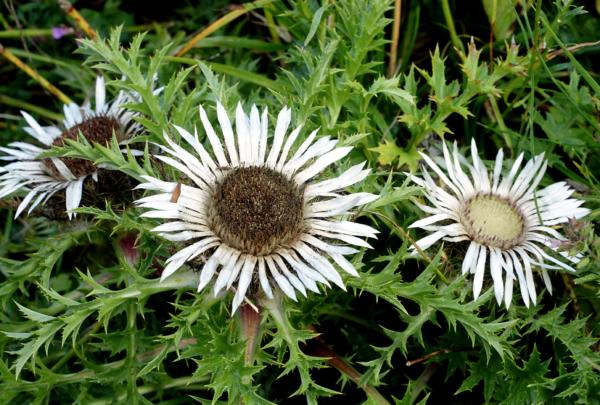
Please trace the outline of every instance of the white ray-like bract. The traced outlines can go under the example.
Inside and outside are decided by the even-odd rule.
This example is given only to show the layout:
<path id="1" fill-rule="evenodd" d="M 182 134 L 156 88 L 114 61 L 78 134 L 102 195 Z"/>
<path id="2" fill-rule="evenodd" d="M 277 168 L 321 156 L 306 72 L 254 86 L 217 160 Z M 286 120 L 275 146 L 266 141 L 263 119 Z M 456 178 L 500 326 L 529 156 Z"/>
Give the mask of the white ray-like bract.
<path id="1" fill-rule="evenodd" d="M 18 207 L 15 217 L 19 216 L 28 206 L 29 213 L 38 206 L 42 205 L 56 193 L 64 189 L 65 194 L 66 209 L 69 219 L 73 216 L 72 210 L 78 207 L 81 201 L 84 181 L 89 177 L 97 181 L 97 167 L 90 162 L 81 159 L 67 158 L 38 158 L 41 153 L 48 150 L 54 145 L 62 145 L 64 138 L 76 139 L 81 132 L 89 141 L 108 143 L 112 137 L 114 131 L 121 145 L 125 145 L 132 136 L 140 132 L 141 126 L 132 119 L 139 114 L 123 108 L 124 104 L 139 100 L 138 94 L 122 91 L 113 100 L 107 103 L 104 77 L 98 76 L 96 82 L 94 108 L 87 102 L 80 106 L 74 103 L 64 105 L 64 118 L 62 126 L 41 126 L 32 116 L 25 112 L 21 112 L 28 125 L 24 130 L 42 145 L 39 146 L 25 142 L 14 142 L 0 149 L 4 154 L 0 159 L 9 163 L 0 167 L 0 199 L 20 190 L 29 191 Z"/>
<path id="2" fill-rule="evenodd" d="M 223 290 L 234 288 L 233 311 L 250 294 L 261 290 L 267 298 L 273 298 L 273 287 L 277 287 L 286 295 L 295 301 L 297 291 L 304 296 L 309 291 L 318 292 L 317 282 L 328 286 L 332 283 L 345 288 L 336 266 L 354 276 L 358 274 L 346 256 L 359 251 L 351 246 L 371 247 L 363 238 L 376 238 L 377 231 L 369 226 L 349 221 L 345 217 L 355 208 L 375 200 L 378 196 L 367 193 L 343 194 L 344 189 L 363 180 L 370 172 L 362 163 L 351 167 L 335 178 L 317 180 L 318 176 L 328 167 L 342 159 L 350 152 L 351 147 L 336 147 L 337 141 L 326 136 L 315 141 L 317 131 L 313 132 L 295 148 L 296 140 L 301 130 L 300 126 L 286 136 L 291 120 L 291 109 L 285 108 L 279 112 L 272 139 L 268 135 L 268 115 L 266 109 L 260 114 L 255 105 L 248 116 L 238 104 L 233 126 L 222 104 L 217 103 L 217 114 L 221 135 L 217 134 L 204 109 L 200 107 L 200 117 L 212 153 L 206 150 L 197 136 L 180 127 L 175 128 L 182 142 L 190 146 L 185 148 L 165 134 L 166 145 L 159 145 L 164 154 L 156 157 L 180 172 L 187 180 L 181 183 L 169 182 L 151 177 L 137 187 L 159 192 L 136 201 L 139 206 L 148 209 L 142 216 L 172 220 L 155 227 L 154 231 L 169 240 L 189 244 L 168 259 L 161 280 L 166 279 L 185 264 L 203 255 L 205 262 L 199 274 L 198 292 L 202 290 L 214 279 L 213 293 L 217 295 Z"/>
<path id="3" fill-rule="evenodd" d="M 542 154 L 535 156 L 522 167 L 523 152 L 516 158 L 510 170 L 503 171 L 503 150 L 498 151 L 493 170 L 490 174 L 478 154 L 474 140 L 471 146 L 472 165 L 458 151 L 455 143 L 451 152 L 443 142 L 443 158 L 439 164 L 425 154 L 420 155 L 439 180 L 439 184 L 434 181 L 428 171 L 424 169 L 421 177 L 409 175 L 412 181 L 421 186 L 430 205 L 417 205 L 430 216 L 413 223 L 410 227 L 423 229 L 431 233 L 416 242 L 419 249 L 425 250 L 440 240 L 451 242 L 470 242 L 462 263 L 462 273 L 474 274 L 473 291 L 475 299 L 480 295 L 486 270 L 489 269 L 496 299 L 509 307 L 512 300 L 514 280 L 518 281 L 522 298 L 527 307 L 531 301 L 535 306 L 537 296 L 533 274 L 538 269 L 548 290 L 553 292 L 547 269 L 575 271 L 567 262 L 578 263 L 579 257 L 570 256 L 564 252 L 550 252 L 558 241 L 565 241 L 564 237 L 555 229 L 557 225 L 568 222 L 572 218 L 581 218 L 590 212 L 581 206 L 584 202 L 570 197 L 574 191 L 564 182 L 555 183 L 537 191 L 547 166 L 547 162 Z"/>

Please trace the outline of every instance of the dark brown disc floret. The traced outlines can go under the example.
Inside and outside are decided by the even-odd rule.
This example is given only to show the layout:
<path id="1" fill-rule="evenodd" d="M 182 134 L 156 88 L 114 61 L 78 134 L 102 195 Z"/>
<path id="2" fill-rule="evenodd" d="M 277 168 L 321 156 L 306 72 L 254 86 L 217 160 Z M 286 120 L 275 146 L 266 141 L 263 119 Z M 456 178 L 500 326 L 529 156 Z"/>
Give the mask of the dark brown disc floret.
<path id="1" fill-rule="evenodd" d="M 113 117 L 101 115 L 87 118 L 82 122 L 66 130 L 52 142 L 54 146 L 63 146 L 66 139 L 77 140 L 80 133 L 91 143 L 94 142 L 107 146 L 110 142 L 114 133 L 119 141 L 123 139 L 123 131 L 119 120 Z M 89 175 L 96 171 L 96 167 L 93 162 L 87 160 L 68 157 L 59 158 L 70 170 L 74 176 L 79 177 Z M 54 177 L 62 178 L 61 174 L 54 164 L 51 159 L 47 158 L 42 161 Z"/>
<path id="2" fill-rule="evenodd" d="M 208 207 L 209 223 L 213 231 L 221 238 L 224 243 L 244 253 L 255 255 L 263 255 L 270 254 L 278 248 L 288 246 L 300 236 L 302 229 L 304 206 L 303 190 L 283 174 L 263 166 L 252 166 L 231 169 L 216 186 Z"/>

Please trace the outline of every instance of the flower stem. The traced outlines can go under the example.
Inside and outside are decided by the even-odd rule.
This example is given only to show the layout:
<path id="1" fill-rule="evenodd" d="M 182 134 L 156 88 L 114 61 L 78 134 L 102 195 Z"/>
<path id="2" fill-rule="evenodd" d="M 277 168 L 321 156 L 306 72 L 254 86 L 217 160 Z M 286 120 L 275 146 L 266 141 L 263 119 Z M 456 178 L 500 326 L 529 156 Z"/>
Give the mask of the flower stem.
<path id="1" fill-rule="evenodd" d="M 128 403 L 136 404 L 138 394 L 137 390 L 136 377 L 137 370 L 134 366 L 136 361 L 136 321 L 137 315 L 136 302 L 131 298 L 127 306 L 127 316 L 128 320 L 127 325 L 128 333 L 127 356 L 127 361 L 126 361 L 128 369 L 127 383 Z"/>
<path id="2" fill-rule="evenodd" d="M 254 361 L 254 355 L 260 330 L 261 318 L 261 314 L 254 309 L 251 305 L 244 303 L 240 308 L 240 314 L 243 336 L 246 342 L 245 355 L 245 362 L 246 366 L 251 366 Z"/>

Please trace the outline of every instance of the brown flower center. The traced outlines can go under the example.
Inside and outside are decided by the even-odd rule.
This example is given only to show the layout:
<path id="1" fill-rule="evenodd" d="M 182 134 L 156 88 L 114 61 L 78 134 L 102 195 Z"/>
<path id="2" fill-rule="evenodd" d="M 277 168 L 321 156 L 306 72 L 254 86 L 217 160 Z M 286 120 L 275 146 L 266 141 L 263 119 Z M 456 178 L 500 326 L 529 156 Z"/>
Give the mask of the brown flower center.
<path id="1" fill-rule="evenodd" d="M 210 226 L 224 243 L 245 253 L 256 255 L 265 255 L 271 253 L 280 246 L 286 246 L 298 238 L 302 230 L 304 201 L 303 192 L 295 183 L 282 174 L 265 167 L 253 166 L 232 169 L 216 186 L 208 209 Z"/>
<path id="2" fill-rule="evenodd" d="M 96 142 L 103 145 L 108 145 L 112 139 L 113 131 L 119 141 L 123 139 L 123 131 L 120 122 L 115 118 L 107 116 L 97 116 L 88 118 L 83 122 L 68 129 L 53 141 L 53 146 L 63 146 L 66 139 L 77 140 L 80 132 L 89 142 Z M 91 174 L 96 171 L 96 167 L 93 162 L 87 160 L 68 157 L 57 158 L 64 163 L 76 177 L 80 177 Z M 54 177 L 62 178 L 63 177 L 51 159 L 47 158 L 42 161 Z"/>
<path id="3" fill-rule="evenodd" d="M 491 247 L 499 248 L 502 250 L 507 250 L 522 242 L 526 233 L 525 218 L 519 209 L 509 200 L 495 195 L 487 194 L 479 194 L 466 201 L 463 205 L 460 220 L 470 238 L 481 244 Z"/>

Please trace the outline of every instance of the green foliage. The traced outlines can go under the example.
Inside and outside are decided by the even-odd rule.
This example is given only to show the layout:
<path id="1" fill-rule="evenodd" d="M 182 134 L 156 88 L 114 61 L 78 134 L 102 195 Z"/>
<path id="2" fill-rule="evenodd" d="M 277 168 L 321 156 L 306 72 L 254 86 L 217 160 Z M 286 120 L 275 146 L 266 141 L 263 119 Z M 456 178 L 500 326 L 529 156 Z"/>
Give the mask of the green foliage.
<path id="1" fill-rule="evenodd" d="M 463 335 L 460 342 L 457 338 L 454 343 L 458 349 L 467 345 L 473 346 L 477 345 L 483 347 L 489 361 L 493 349 L 503 360 L 505 356 L 512 357 L 509 336 L 504 333 L 515 321 L 500 321 L 487 322 L 476 315 L 477 309 L 490 298 L 490 293 L 480 301 L 464 304 L 464 281 L 459 278 L 450 284 L 438 289 L 433 285 L 434 271 L 439 265 L 440 254 L 438 254 L 423 272 L 413 282 L 403 282 L 400 274 L 396 273 L 397 267 L 405 253 L 400 253 L 387 257 L 380 257 L 380 261 L 388 262 L 385 268 L 377 274 L 370 274 L 359 281 L 350 280 L 351 284 L 387 301 L 395 307 L 398 316 L 407 327 L 402 331 L 385 330 L 385 332 L 392 342 L 389 346 L 377 348 L 378 358 L 367 363 L 369 369 L 364 378 L 372 378 L 377 386 L 381 383 L 381 371 L 385 363 L 391 365 L 393 355 L 399 350 L 405 355 L 408 355 L 409 339 L 421 346 L 426 346 L 423 330 L 424 325 L 429 322 L 441 328 L 438 313 L 442 315 L 449 330 L 457 333 L 457 326 L 462 327 L 458 334 Z M 411 300 L 419 306 L 418 314 L 411 315 L 405 307 L 404 300 Z M 462 296 L 455 296 L 459 291 L 463 292 Z"/>
<path id="2" fill-rule="evenodd" d="M 240 313 L 230 314 L 231 292 L 215 297 L 210 289 L 197 293 L 199 262 L 159 283 L 164 261 L 181 247 L 150 233 L 158 221 L 143 217 L 130 202 L 103 201 L 78 208 L 76 221 L 52 220 L 43 211 L 13 220 L 22 191 L 0 202 L 0 399 L 7 403 L 281 403 L 285 402 L 426 404 L 449 400 L 459 403 L 595 403 L 600 401 L 600 356 L 598 349 L 600 298 L 600 240 L 597 235 L 600 201 L 599 93 L 597 59 L 598 13 L 571 1 L 540 2 L 482 1 L 471 7 L 444 0 L 448 13 L 434 0 L 403 2 L 396 74 L 388 76 L 394 1 L 306 0 L 259 2 L 253 10 L 200 41 L 186 56 L 174 56 L 187 40 L 232 9 L 224 0 L 205 7 L 182 3 L 153 6 L 114 0 L 79 11 L 100 34 L 97 39 L 51 38 L 49 28 L 71 23 L 50 0 L 23 4 L 7 1 L 0 16 L 0 37 L 3 45 L 79 103 L 93 95 L 93 80 L 98 73 L 105 75 L 111 97 L 121 90 L 139 93 L 141 100 L 128 105 L 144 129 L 123 152 L 115 137 L 108 145 L 90 143 L 82 137 L 44 153 L 43 157 L 70 157 L 88 160 L 139 183 L 146 174 L 177 182 L 176 174 L 153 157 L 166 132 L 178 142 L 174 124 L 192 131 L 200 126 L 197 105 L 204 105 L 212 121 L 217 99 L 231 112 L 239 102 L 269 107 L 270 123 L 284 104 L 293 108 L 293 125 L 303 125 L 300 139 L 316 129 L 354 148 L 347 160 L 331 170 L 337 173 L 365 160 L 374 173 L 352 191 L 376 192 L 382 197 L 357 214 L 357 220 L 381 230 L 377 241 L 351 258 L 361 277 L 343 276 L 347 291 L 333 288 L 294 301 L 280 297 L 258 303 L 261 311 L 255 346 L 250 347 Z M 538 304 L 525 309 L 516 292 L 510 310 L 497 305 L 490 290 L 473 302 L 471 278 L 459 275 L 465 246 L 446 243 L 434 257 L 412 256 L 407 249 L 418 236 L 407 228 L 421 214 L 412 202 L 422 202 L 421 189 L 409 183 L 404 173 L 418 169 L 421 150 L 438 155 L 440 139 L 453 140 L 466 149 L 474 137 L 487 161 L 503 146 L 507 158 L 544 152 L 551 168 L 542 182 L 568 181 L 592 211 L 587 219 L 565 225 L 566 248 L 582 254 L 575 274 L 550 271 L 555 291 L 540 293 Z M 29 111 L 45 125 L 61 116 L 61 105 L 24 73 L 3 62 L 0 71 L 0 145 L 26 139 L 19 110 Z M 452 49 L 453 29 L 466 50 Z M 203 130 L 198 137 L 208 147 Z"/>

